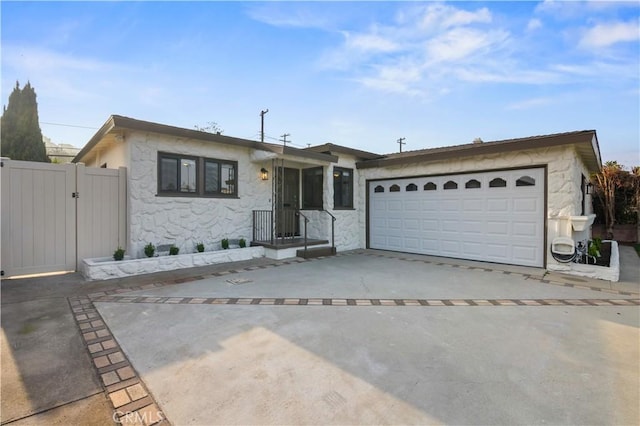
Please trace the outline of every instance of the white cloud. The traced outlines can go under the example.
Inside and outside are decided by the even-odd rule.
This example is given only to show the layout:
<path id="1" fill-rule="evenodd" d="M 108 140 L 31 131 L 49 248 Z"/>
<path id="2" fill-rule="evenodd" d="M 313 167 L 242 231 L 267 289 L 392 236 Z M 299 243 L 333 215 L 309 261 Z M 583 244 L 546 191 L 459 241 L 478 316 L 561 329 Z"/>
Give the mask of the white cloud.
<path id="1" fill-rule="evenodd" d="M 318 8 L 316 4 L 304 4 L 300 5 L 293 2 L 288 4 L 290 7 L 282 8 L 280 4 L 273 2 L 266 2 L 264 3 L 250 3 L 246 10 L 247 14 L 251 19 L 270 25 L 278 27 L 305 28 L 316 28 L 326 30 L 330 30 L 335 27 L 336 17 L 334 13 L 325 9 Z"/>
<path id="2" fill-rule="evenodd" d="M 542 27 L 543 26 L 542 21 L 536 18 L 532 18 L 528 23 L 527 27 L 527 31 L 533 31 L 538 29 Z"/>
<path id="3" fill-rule="evenodd" d="M 432 30 L 441 29 L 445 29 L 468 25 L 476 23 L 489 23 L 493 20 L 490 12 L 486 7 L 473 12 L 464 10 L 451 6 L 443 4 L 430 4 L 423 9 L 413 13 L 421 15 L 418 22 L 419 28 Z"/>
<path id="4" fill-rule="evenodd" d="M 477 53 L 490 50 L 497 47 L 508 38 L 508 33 L 499 30 L 493 31 L 484 31 L 467 28 L 457 28 L 450 31 L 428 41 L 426 45 L 428 57 L 428 62 L 457 61 L 463 60 Z"/>
<path id="5" fill-rule="evenodd" d="M 507 110 L 522 110 L 541 107 L 551 104 L 554 100 L 550 98 L 533 98 L 531 99 L 513 103 L 507 106 Z"/>
<path id="6" fill-rule="evenodd" d="M 346 40 L 346 47 L 349 49 L 355 49 L 363 51 L 378 52 L 391 52 L 399 49 L 398 44 L 392 40 L 376 34 L 356 34 L 352 35 L 348 33 L 344 33 Z"/>
<path id="7" fill-rule="evenodd" d="M 580 47 L 587 48 L 599 48 L 606 47 L 623 42 L 631 42 L 640 40 L 640 22 L 635 21 L 631 22 L 613 22 L 605 24 L 598 24 L 586 31 L 579 43 Z"/>

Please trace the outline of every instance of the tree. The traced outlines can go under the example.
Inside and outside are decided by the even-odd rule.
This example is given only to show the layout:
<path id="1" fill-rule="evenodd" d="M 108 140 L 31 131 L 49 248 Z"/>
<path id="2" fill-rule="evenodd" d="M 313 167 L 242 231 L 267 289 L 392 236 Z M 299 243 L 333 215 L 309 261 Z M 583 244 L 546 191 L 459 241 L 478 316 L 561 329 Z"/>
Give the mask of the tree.
<path id="1" fill-rule="evenodd" d="M 20 160 L 46 162 L 50 161 L 47 156 L 39 123 L 35 90 L 28 82 L 22 90 L 17 81 L 16 86 L 9 97 L 8 105 L 4 107 L 0 122 L 1 130 L 1 143 L 0 148 L 2 155 L 15 160 Z"/>
<path id="2" fill-rule="evenodd" d="M 207 126 L 202 126 L 196 125 L 194 126 L 195 130 L 201 131 L 202 132 L 206 132 L 218 134 L 222 134 L 225 130 L 221 129 L 217 122 L 210 121 L 212 122 L 207 122 Z"/>
<path id="3" fill-rule="evenodd" d="M 623 166 L 619 165 L 616 161 L 610 161 L 603 164 L 602 171 L 591 176 L 595 184 L 595 194 L 603 209 L 605 222 L 605 231 L 608 238 L 613 238 L 613 229 L 618 215 L 616 213 L 622 214 L 623 210 L 616 203 L 616 194 L 627 197 L 619 191 L 627 180 L 628 172 L 624 171 Z M 624 204 L 628 204 L 625 199 Z"/>

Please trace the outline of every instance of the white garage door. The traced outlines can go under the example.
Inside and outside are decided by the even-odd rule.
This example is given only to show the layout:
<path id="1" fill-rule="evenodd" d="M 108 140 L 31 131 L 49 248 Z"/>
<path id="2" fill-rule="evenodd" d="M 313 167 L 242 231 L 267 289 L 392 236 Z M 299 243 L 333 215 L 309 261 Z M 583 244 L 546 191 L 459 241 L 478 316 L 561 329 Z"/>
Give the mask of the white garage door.
<path id="1" fill-rule="evenodd" d="M 520 265 L 542 267 L 544 251 L 544 185 L 545 174 L 543 168 L 534 168 L 469 174 L 408 178 L 369 182 L 369 244 L 371 248 Z"/>

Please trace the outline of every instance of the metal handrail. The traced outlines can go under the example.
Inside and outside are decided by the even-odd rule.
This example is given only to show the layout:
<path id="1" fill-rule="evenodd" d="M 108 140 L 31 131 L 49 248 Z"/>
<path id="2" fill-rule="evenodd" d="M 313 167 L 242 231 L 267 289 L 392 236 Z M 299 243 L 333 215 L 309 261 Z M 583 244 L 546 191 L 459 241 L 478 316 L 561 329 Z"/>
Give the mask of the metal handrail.
<path id="1" fill-rule="evenodd" d="M 297 209 L 296 214 L 296 215 L 301 216 L 304 220 L 304 247 L 305 259 L 306 257 L 308 244 L 307 233 L 307 224 L 309 220 L 303 213 L 298 210 Z"/>
<path id="2" fill-rule="evenodd" d="M 336 218 L 333 214 L 326 210 L 321 210 L 326 213 L 330 216 L 332 220 L 331 227 L 331 236 L 332 252 L 335 252 L 335 223 L 337 219 Z"/>

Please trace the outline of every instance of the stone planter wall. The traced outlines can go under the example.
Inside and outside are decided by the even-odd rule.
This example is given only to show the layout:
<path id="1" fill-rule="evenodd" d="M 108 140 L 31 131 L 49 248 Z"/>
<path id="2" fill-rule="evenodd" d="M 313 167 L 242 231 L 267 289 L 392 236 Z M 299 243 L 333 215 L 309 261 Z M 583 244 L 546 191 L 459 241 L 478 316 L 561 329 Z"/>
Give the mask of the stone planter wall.
<path id="1" fill-rule="evenodd" d="M 174 270 L 184 268 L 203 266 L 222 263 L 242 261 L 263 257 L 265 254 L 264 247 L 247 247 L 242 248 L 199 253 L 195 253 L 170 256 L 160 256 L 156 257 L 115 261 L 110 257 L 103 258 L 83 259 L 81 267 L 81 271 L 86 280 L 104 280 L 156 272 Z"/>
<path id="2" fill-rule="evenodd" d="M 606 267 L 586 264 L 570 263 L 563 264 L 557 263 L 549 263 L 547 269 L 550 271 L 560 272 L 565 274 L 593 278 L 615 282 L 619 281 L 620 268 L 618 243 L 615 241 L 611 241 L 611 253 L 610 266 Z"/>

